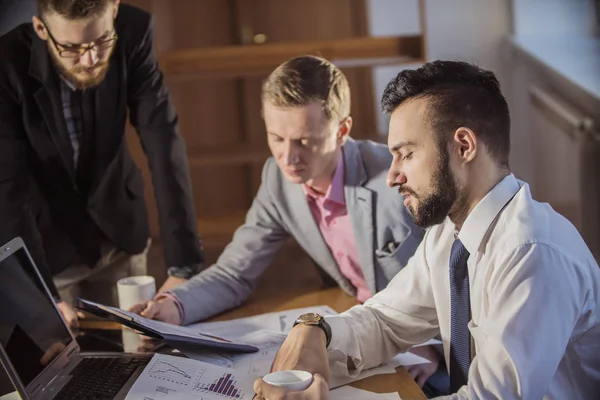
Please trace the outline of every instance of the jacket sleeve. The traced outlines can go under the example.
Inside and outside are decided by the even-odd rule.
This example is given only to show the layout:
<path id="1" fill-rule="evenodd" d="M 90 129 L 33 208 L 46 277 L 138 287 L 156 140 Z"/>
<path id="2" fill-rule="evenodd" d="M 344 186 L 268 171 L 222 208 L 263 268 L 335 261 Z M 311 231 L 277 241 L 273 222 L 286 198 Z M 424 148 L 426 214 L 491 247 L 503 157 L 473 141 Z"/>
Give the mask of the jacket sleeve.
<path id="1" fill-rule="evenodd" d="M 19 236 L 23 239 L 30 253 L 52 294 L 58 298 L 58 292 L 54 284 L 50 270 L 46 262 L 40 233 L 37 227 L 31 201 L 31 190 L 32 179 L 30 161 L 31 152 L 26 137 L 23 124 L 20 119 L 21 113 L 19 106 L 6 89 L 0 86 L 0 246 Z"/>
<path id="2" fill-rule="evenodd" d="M 161 235 L 167 266 L 190 266 L 202 264 L 204 259 L 201 243 L 197 229 L 190 178 L 185 144 L 178 131 L 177 116 L 166 87 L 153 50 L 151 20 L 149 16 L 146 24 L 137 24 L 136 28 L 142 26 L 143 35 L 131 36 L 131 52 L 128 47 L 128 104 L 130 112 L 130 121 L 137 131 L 148 160 L 158 210 Z"/>
<path id="3" fill-rule="evenodd" d="M 261 185 L 246 218 L 245 224 L 238 228 L 234 235 L 232 242 L 227 246 L 215 264 L 172 291 L 182 304 L 185 316 L 183 323 L 187 324 L 201 320 L 231 308 L 237 307 L 246 300 L 253 291 L 259 278 L 268 266 L 289 235 L 282 223 L 268 187 L 269 160 L 263 169 Z"/>

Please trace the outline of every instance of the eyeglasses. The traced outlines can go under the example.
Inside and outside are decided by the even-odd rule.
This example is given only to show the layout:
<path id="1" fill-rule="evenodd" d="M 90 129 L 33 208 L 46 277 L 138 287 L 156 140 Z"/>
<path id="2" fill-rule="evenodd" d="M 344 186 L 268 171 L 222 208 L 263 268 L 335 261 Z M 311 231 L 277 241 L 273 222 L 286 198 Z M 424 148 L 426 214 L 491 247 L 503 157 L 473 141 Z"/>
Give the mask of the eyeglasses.
<path id="1" fill-rule="evenodd" d="M 60 57 L 67 58 L 74 58 L 81 57 L 88 51 L 94 49 L 98 52 L 103 52 L 113 47 L 118 39 L 118 35 L 114 33 L 109 37 L 98 41 L 94 41 L 87 45 L 68 45 L 57 42 L 44 21 L 44 26 Z"/>

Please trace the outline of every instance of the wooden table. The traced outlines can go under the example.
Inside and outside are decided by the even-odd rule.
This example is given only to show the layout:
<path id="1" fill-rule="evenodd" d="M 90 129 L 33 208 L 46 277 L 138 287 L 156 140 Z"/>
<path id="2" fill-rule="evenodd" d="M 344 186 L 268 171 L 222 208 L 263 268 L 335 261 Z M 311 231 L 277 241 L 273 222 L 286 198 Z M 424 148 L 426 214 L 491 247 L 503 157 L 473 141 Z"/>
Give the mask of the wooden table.
<path id="1" fill-rule="evenodd" d="M 338 312 L 342 312 L 358 304 L 354 298 L 347 295 L 340 288 L 332 288 L 308 293 L 300 291 L 263 296 L 258 293 L 242 306 L 211 319 L 210 321 L 219 321 L 251 316 L 265 313 L 326 304 Z M 408 373 L 404 367 L 399 366 L 394 374 L 375 375 L 353 383 L 351 386 L 379 393 L 397 392 L 403 400 L 421 400 L 426 398 L 423 392 Z M 81 320 L 82 328 L 111 329 L 120 329 L 120 325 L 106 321 L 92 321 Z"/>

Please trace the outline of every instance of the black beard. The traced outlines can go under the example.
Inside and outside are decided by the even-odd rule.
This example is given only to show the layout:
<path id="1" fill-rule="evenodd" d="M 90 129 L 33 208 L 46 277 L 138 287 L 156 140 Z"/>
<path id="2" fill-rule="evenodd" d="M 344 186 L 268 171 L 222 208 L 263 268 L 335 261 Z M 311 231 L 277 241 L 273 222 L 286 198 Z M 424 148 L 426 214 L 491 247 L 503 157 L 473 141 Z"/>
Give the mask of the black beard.
<path id="1" fill-rule="evenodd" d="M 421 199 L 412 190 L 399 188 L 403 193 L 411 194 L 418 202 L 416 209 L 409 205 L 408 208 L 412 215 L 413 221 L 416 225 L 425 228 L 442 223 L 449 214 L 452 208 L 455 204 L 458 196 L 456 183 L 449 166 L 449 159 L 446 148 L 440 151 L 441 156 L 436 170 L 433 176 L 433 184 L 432 193 Z"/>

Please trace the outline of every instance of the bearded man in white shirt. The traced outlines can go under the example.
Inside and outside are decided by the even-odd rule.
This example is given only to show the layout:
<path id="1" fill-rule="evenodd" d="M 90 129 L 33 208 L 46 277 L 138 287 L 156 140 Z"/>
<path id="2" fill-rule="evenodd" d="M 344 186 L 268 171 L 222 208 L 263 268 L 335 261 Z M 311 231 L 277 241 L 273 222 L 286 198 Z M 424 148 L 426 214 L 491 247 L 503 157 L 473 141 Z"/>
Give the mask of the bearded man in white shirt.
<path id="1" fill-rule="evenodd" d="M 300 369 L 315 373 L 313 385 L 305 392 L 287 392 L 257 379 L 255 387 L 259 399 L 328 399 L 327 382 L 332 374 L 356 375 L 362 370 L 384 363 L 393 356 L 440 334 L 450 375 L 452 393 L 447 399 L 598 399 L 600 387 L 600 268 L 575 227 L 548 205 L 534 201 L 527 184 L 515 178 L 508 166 L 510 143 L 510 120 L 508 107 L 493 73 L 464 62 L 435 61 L 415 70 L 404 70 L 388 84 L 382 99 L 382 109 L 390 115 L 388 146 L 393 155 L 387 183 L 403 195 L 417 225 L 429 228 L 415 255 L 387 287 L 365 303 L 337 316 L 302 315 L 282 346 L 273 365 L 273 370 Z"/>

